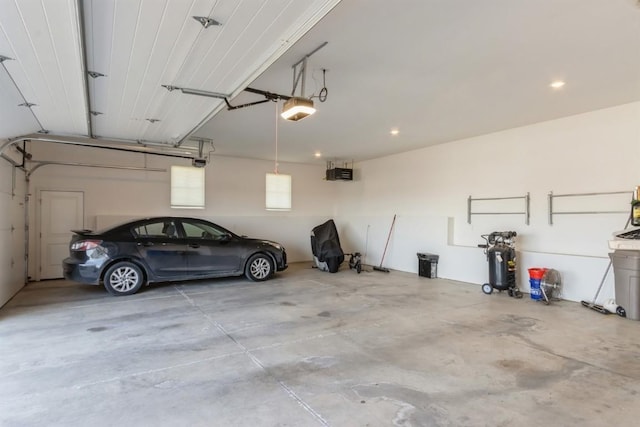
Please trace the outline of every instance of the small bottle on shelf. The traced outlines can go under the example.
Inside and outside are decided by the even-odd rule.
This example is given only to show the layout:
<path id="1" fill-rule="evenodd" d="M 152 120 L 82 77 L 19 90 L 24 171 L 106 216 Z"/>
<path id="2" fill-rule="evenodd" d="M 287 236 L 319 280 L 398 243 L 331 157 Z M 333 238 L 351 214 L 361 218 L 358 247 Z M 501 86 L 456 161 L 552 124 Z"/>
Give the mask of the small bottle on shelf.
<path id="1" fill-rule="evenodd" d="M 634 193 L 633 199 L 631 205 L 631 224 L 634 226 L 640 226 L 640 187 L 636 187 Z"/>

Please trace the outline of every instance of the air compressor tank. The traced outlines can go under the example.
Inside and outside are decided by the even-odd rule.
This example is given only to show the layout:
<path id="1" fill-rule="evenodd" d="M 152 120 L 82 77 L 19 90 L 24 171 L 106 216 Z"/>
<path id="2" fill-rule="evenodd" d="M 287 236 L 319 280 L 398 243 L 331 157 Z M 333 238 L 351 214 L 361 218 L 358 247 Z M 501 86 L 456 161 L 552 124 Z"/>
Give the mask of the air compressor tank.
<path id="1" fill-rule="evenodd" d="M 489 281 L 495 289 L 502 290 L 507 290 L 515 286 L 516 280 L 515 276 L 516 268 L 516 256 L 515 249 L 504 244 L 496 244 L 496 245 L 488 249 L 487 253 L 489 268 Z"/>

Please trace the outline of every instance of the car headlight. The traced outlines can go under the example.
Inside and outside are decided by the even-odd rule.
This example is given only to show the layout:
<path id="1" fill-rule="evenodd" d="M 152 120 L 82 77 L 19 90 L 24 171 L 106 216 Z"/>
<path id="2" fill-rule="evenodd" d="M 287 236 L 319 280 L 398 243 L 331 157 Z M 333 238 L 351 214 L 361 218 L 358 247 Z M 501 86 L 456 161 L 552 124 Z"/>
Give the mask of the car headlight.
<path id="1" fill-rule="evenodd" d="M 283 246 L 278 243 L 274 242 L 268 242 L 268 244 L 269 244 L 275 248 L 280 251 L 284 250 Z"/>

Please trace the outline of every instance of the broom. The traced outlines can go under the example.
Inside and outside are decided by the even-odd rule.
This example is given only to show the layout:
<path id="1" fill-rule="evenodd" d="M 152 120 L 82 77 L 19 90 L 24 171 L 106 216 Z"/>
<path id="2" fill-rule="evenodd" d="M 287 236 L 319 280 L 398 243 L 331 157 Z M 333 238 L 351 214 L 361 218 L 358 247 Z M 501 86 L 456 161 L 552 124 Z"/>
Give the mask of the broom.
<path id="1" fill-rule="evenodd" d="M 387 272 L 391 271 L 387 268 L 383 267 L 383 263 L 386 252 L 388 245 L 394 226 L 396 218 L 396 217 L 395 213 L 394 215 L 390 229 L 388 236 L 383 253 L 381 261 L 379 266 L 373 266 L 373 269 L 377 271 L 385 272 L 389 273 Z"/>
<path id="2" fill-rule="evenodd" d="M 611 313 L 601 305 L 596 303 L 599 296 L 601 290 L 609 272 L 612 265 L 612 261 L 610 260 L 608 265 L 598 287 L 595 295 L 592 301 L 588 301 L 584 300 L 581 301 L 582 306 L 593 310 L 598 312 L 602 314 L 607 314 Z"/>

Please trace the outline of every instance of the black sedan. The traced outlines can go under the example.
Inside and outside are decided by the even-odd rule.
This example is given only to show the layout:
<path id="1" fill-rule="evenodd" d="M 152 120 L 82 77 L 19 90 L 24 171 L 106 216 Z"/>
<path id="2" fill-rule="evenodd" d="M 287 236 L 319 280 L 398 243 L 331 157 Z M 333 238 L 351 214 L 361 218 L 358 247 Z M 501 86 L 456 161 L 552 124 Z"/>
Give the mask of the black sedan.
<path id="1" fill-rule="evenodd" d="M 70 256 L 62 261 L 65 279 L 87 284 L 102 285 L 113 295 L 128 295 L 136 293 L 143 285 L 153 282 L 178 281 L 244 275 L 255 282 L 269 279 L 275 272 L 287 269 L 287 261 L 285 249 L 275 242 L 239 236 L 213 223 L 201 219 L 177 217 L 157 217 L 139 220 L 120 225 L 98 232 L 87 230 L 75 230 L 70 245 Z"/>

